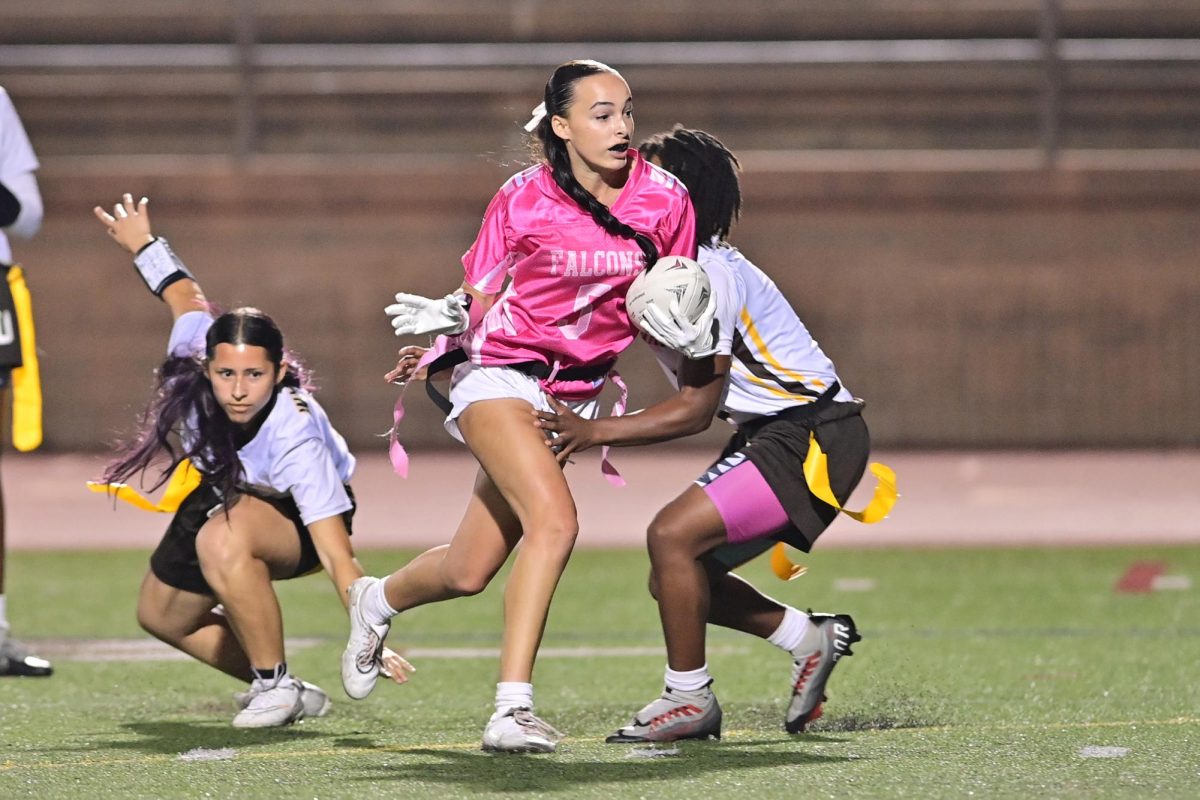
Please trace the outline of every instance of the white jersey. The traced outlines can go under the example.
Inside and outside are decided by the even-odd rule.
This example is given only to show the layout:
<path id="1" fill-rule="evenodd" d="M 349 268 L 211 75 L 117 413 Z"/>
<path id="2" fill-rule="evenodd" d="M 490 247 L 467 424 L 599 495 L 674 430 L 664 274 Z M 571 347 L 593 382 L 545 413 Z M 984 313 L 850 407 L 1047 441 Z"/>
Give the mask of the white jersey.
<path id="1" fill-rule="evenodd" d="M 272 409 L 254 437 L 237 452 L 243 470 L 240 482 L 260 492 L 276 496 L 292 495 L 305 525 L 348 511 L 353 506 L 345 487 L 352 476 L 356 463 L 343 438 L 332 426 L 326 414 L 313 396 L 304 390 L 286 387 L 279 390 Z M 213 321 L 210 315 L 200 310 L 181 315 L 174 323 L 168 348 L 168 353 L 177 357 L 204 352 L 205 336 Z M 185 447 L 193 444 L 195 439 L 184 430 Z"/>
<path id="2" fill-rule="evenodd" d="M 22 215 L 14 225 L 22 225 L 21 234 L 31 236 L 41 222 L 41 200 L 33 174 L 39 168 L 39 163 L 20 119 L 12 102 L 4 88 L 0 86 L 0 181 L 22 202 Z M 12 262 L 12 253 L 7 235 L 0 229 L 0 263 L 7 264 Z M 37 219 L 29 219 L 31 214 Z"/>
<path id="3" fill-rule="evenodd" d="M 727 245 L 710 245 L 699 248 L 698 260 L 708 276 L 717 302 L 716 318 L 719 323 L 718 354 L 732 357 L 731 371 L 720 408 L 732 422 L 740 423 L 756 417 L 776 414 L 790 408 L 812 402 L 839 380 L 832 362 L 823 352 L 773 281 L 734 247 Z M 674 385 L 678 386 L 676 373 L 684 356 L 652 342 L 652 350 Z M 854 396 L 843 385 L 834 397 L 834 401 L 852 401 Z"/>

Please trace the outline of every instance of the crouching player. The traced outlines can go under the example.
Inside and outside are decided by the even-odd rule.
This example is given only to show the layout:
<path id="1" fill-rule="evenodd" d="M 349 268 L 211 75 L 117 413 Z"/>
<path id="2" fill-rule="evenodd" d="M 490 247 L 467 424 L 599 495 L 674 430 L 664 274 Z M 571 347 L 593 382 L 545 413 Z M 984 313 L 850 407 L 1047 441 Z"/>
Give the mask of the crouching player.
<path id="1" fill-rule="evenodd" d="M 828 483 L 836 500 L 844 501 L 859 482 L 867 463 L 869 440 L 859 402 L 843 387 L 833 366 L 771 280 L 725 240 L 741 208 L 737 159 L 716 139 L 705 132 L 678 128 L 644 142 L 641 154 L 683 180 L 696 209 L 699 260 L 711 281 L 717 329 L 700 330 L 676 315 L 648 313 L 647 328 L 656 355 L 679 392 L 637 414 L 586 421 L 555 402 L 557 413 L 535 412 L 535 424 L 558 435 L 552 443 L 561 461 L 581 449 L 601 445 L 641 445 L 698 433 L 709 426 L 715 414 L 736 425 L 736 432 L 720 458 L 704 475 L 658 513 L 647 531 L 652 593 L 657 600 L 668 654 L 664 692 L 606 740 L 613 743 L 720 737 L 722 713 L 712 688 L 704 649 L 707 622 L 762 637 L 791 655 L 793 667 L 785 730 L 797 734 L 821 714 L 826 684 L 834 667 L 860 637 L 849 614 L 805 614 L 767 597 L 730 571 L 783 541 L 807 552 L 840 510 L 815 496 L 803 469 L 812 440 L 826 453 Z"/>
<path id="2" fill-rule="evenodd" d="M 270 581 L 300 576 L 324 567 L 344 605 L 349 585 L 364 574 L 349 544 L 350 526 L 355 507 L 349 484 L 356 461 L 308 388 L 307 374 L 284 347 L 282 333 L 269 316 L 254 308 L 240 308 L 215 317 L 191 272 L 151 230 L 146 198 L 135 204 L 127 193 L 110 214 L 98 206 L 93 211 L 115 241 L 134 256 L 135 267 L 151 291 L 166 303 L 174 320 L 166 360 L 158 371 L 158 388 L 143 416 L 143 429 L 105 470 L 103 489 L 131 493 L 118 484 L 163 459 L 175 475 L 164 499 L 183 496 L 174 517 L 152 558 L 138 598 L 137 617 L 145 631 L 200 661 L 250 684 L 234 697 L 239 709 L 232 722 L 235 727 L 276 727 L 327 713 L 331 702 L 325 691 L 290 674 L 285 660 L 281 611 Z M 412 666 L 386 648 L 381 656 L 383 671 L 401 683 Z M 181 478 L 195 475 L 193 489 Z"/>

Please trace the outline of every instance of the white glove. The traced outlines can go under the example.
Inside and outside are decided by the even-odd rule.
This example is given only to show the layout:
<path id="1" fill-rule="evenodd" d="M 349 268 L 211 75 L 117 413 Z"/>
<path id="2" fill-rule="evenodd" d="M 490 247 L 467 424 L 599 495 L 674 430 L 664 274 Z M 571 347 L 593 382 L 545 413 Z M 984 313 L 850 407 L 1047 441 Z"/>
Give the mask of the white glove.
<path id="1" fill-rule="evenodd" d="M 469 299 L 465 292 L 460 291 L 435 300 L 412 294 L 400 293 L 395 294 L 396 303 L 385 307 L 384 312 L 391 317 L 391 324 L 397 336 L 413 334 L 459 334 L 467 328 Z"/>
<path id="2" fill-rule="evenodd" d="M 688 320 L 681 310 L 677 300 L 672 299 L 668 313 L 651 304 L 645 308 L 641 322 L 642 330 L 668 348 L 681 352 L 690 359 L 695 360 L 711 356 L 717 352 L 716 337 L 713 324 L 716 312 L 716 295 L 710 294 L 706 305 L 695 324 Z"/>

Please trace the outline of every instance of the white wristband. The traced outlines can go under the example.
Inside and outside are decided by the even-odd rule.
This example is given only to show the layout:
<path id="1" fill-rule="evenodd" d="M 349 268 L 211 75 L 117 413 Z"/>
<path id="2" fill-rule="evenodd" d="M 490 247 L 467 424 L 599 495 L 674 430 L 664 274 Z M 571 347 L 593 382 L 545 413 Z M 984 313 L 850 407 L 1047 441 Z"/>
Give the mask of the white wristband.
<path id="1" fill-rule="evenodd" d="M 174 253 L 164 238 L 160 237 L 142 249 L 134 258 L 134 265 L 145 283 L 152 293 L 161 298 L 165 288 L 176 281 L 194 276 Z"/>

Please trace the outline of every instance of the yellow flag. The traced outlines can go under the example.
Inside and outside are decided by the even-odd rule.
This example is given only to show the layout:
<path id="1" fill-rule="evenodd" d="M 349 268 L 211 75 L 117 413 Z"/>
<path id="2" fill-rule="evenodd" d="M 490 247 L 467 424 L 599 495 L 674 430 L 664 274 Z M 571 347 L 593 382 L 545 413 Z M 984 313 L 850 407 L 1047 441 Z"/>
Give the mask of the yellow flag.
<path id="1" fill-rule="evenodd" d="M 782 580 L 789 581 L 800 577 L 808 572 L 806 566 L 794 563 L 788 558 L 785 544 L 781 542 L 775 545 L 771 554 L 771 567 L 775 575 Z"/>
<path id="2" fill-rule="evenodd" d="M 898 493 L 895 473 L 890 467 L 878 462 L 869 463 L 868 471 L 878 479 L 872 499 L 862 511 L 853 511 L 843 508 L 831 489 L 828 473 L 827 457 L 821 448 L 814 433 L 810 433 L 809 449 L 803 467 L 805 478 L 811 492 L 822 501 L 863 524 L 874 524 L 887 517 L 898 499 Z M 788 559 L 785 543 L 779 543 L 772 549 L 771 566 L 774 574 L 782 580 L 794 580 L 807 572 L 807 568 Z"/>
<path id="3" fill-rule="evenodd" d="M 806 481 L 811 492 L 821 500 L 832 507 L 864 524 L 873 524 L 885 518 L 890 512 L 898 498 L 895 472 L 890 467 L 878 462 L 869 463 L 868 471 L 878 479 L 872 499 L 862 511 L 856 512 L 843 508 L 835 496 L 830 486 L 827 468 L 827 456 L 821 449 L 814 432 L 810 436 L 809 450 L 803 466 Z"/>
<path id="4" fill-rule="evenodd" d="M 127 484 L 121 483 L 112 484 L 88 481 L 87 486 L 92 492 L 108 494 L 146 511 L 172 513 L 177 511 L 183 500 L 201 484 L 200 472 L 186 458 L 176 468 L 168 482 L 161 500 L 157 504 L 144 496 Z"/>
<path id="5" fill-rule="evenodd" d="M 13 266 L 8 271 L 7 278 L 14 303 L 20 340 L 23 365 L 12 371 L 12 430 L 14 448 L 22 452 L 32 451 L 41 445 L 43 437 L 42 416 L 42 396 L 31 297 L 20 266 Z"/>

